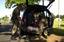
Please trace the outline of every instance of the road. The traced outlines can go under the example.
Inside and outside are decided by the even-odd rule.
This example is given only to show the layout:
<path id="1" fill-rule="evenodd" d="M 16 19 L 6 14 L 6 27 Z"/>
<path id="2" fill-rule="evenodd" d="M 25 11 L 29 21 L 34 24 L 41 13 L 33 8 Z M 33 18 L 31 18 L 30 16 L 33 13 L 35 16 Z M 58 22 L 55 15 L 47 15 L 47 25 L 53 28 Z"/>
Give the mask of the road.
<path id="1" fill-rule="evenodd" d="M 19 40 L 12 40 L 10 39 L 11 35 L 0 35 L 0 42 L 19 42 Z M 24 42 L 24 40 L 22 38 L 20 42 Z"/>
<path id="2" fill-rule="evenodd" d="M 25 42 L 25 40 L 24 39 L 18 40 L 12 40 L 10 39 L 11 35 L 0 35 L 0 42 Z M 42 40 L 34 40 L 31 42 L 43 42 L 43 38 Z"/>
<path id="3" fill-rule="evenodd" d="M 10 38 L 10 35 L 0 35 L 0 42 L 9 42 Z"/>
<path id="4" fill-rule="evenodd" d="M 1 25 L 0 28 L 0 42 L 17 42 L 17 40 L 12 40 L 10 39 L 11 35 L 11 33 L 12 25 Z"/>
<path id="5" fill-rule="evenodd" d="M 10 29 L 11 31 L 11 26 L 7 25 L 9 26 L 0 27 L 0 42 L 19 42 L 19 40 L 12 40 L 10 39 L 11 35 Z M 61 36 L 52 34 L 52 35 L 47 37 L 47 42 L 64 42 L 64 36 Z M 34 40 L 31 42 L 46 42 L 42 39 L 40 40 Z M 20 42 L 24 42 L 26 40 L 22 39 L 21 38 Z M 6 27 L 6 28 L 5 29 L 5 27 Z"/>
<path id="6" fill-rule="evenodd" d="M 12 40 L 10 39 L 11 35 L 0 35 L 0 42 L 25 42 L 25 40 L 23 39 L 19 40 L 21 41 L 17 40 Z M 57 36 L 53 34 L 54 35 L 52 35 L 48 37 L 47 42 L 59 42 L 64 42 L 64 36 Z M 46 41 L 45 41 L 42 39 L 40 40 L 33 40 L 32 42 L 46 42 Z"/>

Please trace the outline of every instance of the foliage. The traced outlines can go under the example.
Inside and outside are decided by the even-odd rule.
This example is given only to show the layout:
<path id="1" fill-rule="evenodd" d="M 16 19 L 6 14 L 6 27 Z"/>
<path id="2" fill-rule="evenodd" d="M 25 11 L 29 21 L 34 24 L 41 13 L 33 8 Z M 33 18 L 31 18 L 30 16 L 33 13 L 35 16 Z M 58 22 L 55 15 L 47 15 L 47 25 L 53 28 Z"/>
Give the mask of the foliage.
<path id="1" fill-rule="evenodd" d="M 8 16 L 4 16 L 2 19 L 2 20 L 6 21 L 10 18 Z"/>
<path id="2" fill-rule="evenodd" d="M 34 2 L 39 3 L 37 2 L 41 0 L 28 0 L 28 4 L 33 4 L 36 3 Z"/>
<path id="3" fill-rule="evenodd" d="M 62 15 L 61 18 L 64 22 L 64 15 Z"/>
<path id="4" fill-rule="evenodd" d="M 53 24 L 53 28 L 58 28 L 59 27 L 59 23 L 58 19 L 60 18 L 55 18 Z"/>
<path id="5" fill-rule="evenodd" d="M 26 4 L 26 0 L 6 0 L 5 5 L 6 8 L 11 8 L 12 5 L 17 4 L 15 5 L 20 4 Z M 30 4 L 34 4 L 36 1 L 36 3 L 41 0 L 28 0 L 29 5 Z"/>
<path id="6" fill-rule="evenodd" d="M 7 24 L 9 21 L 9 17 L 7 16 L 5 16 L 1 18 L 0 21 L 1 24 Z"/>
<path id="7" fill-rule="evenodd" d="M 53 28 L 59 28 L 59 23 L 60 23 L 61 30 L 62 29 L 64 29 L 64 22 L 61 18 L 59 22 L 59 19 L 60 18 L 56 18 L 54 19 Z"/>
<path id="8" fill-rule="evenodd" d="M 60 17 L 64 22 L 64 15 L 60 15 L 57 15 L 56 18 L 60 18 L 58 17 L 61 16 Z"/>

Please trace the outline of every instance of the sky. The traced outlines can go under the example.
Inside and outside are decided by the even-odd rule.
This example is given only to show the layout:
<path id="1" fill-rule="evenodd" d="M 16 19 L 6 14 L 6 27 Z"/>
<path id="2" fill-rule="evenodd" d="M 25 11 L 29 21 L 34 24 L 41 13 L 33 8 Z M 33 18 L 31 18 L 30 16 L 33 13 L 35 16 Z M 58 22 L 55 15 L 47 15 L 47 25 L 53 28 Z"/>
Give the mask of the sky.
<path id="1" fill-rule="evenodd" d="M 11 9 L 5 8 L 5 0 L 0 0 L 0 18 L 4 17 L 6 14 L 9 18 L 12 13 L 13 9 L 12 7 Z"/>
<path id="2" fill-rule="evenodd" d="M 55 14 L 53 15 L 61 14 L 59 15 L 63 15 L 64 13 L 64 0 L 55 0 L 55 1 L 52 5 L 50 9 L 49 9 L 51 13 Z M 0 18 L 5 16 L 6 14 L 9 18 L 11 16 L 14 8 L 9 9 L 5 8 L 5 0 L 0 0 Z M 58 1 L 60 1 L 59 4 L 59 14 L 58 12 Z M 46 2 L 43 4 L 47 5 L 48 3 L 48 1 L 44 1 Z M 42 2 L 38 3 L 41 4 L 41 3 Z"/>

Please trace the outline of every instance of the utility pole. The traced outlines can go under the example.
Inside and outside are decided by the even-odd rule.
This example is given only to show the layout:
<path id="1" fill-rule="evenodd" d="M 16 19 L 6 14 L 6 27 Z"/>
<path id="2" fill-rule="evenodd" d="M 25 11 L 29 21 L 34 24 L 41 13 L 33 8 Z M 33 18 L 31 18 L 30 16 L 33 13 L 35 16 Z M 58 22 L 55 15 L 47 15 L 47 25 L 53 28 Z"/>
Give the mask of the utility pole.
<path id="1" fill-rule="evenodd" d="M 60 9 L 60 0 L 58 0 L 58 10 L 59 20 L 58 18 L 59 23 L 58 25 L 60 30 L 60 13 L 59 15 Z"/>

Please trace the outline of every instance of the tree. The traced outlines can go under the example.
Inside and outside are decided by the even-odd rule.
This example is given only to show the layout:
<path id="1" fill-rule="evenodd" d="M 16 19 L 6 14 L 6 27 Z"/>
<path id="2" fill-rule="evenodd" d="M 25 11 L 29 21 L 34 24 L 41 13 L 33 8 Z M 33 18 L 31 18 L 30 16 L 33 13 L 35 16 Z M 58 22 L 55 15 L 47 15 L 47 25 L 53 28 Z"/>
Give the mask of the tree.
<path id="1" fill-rule="evenodd" d="M 5 5 L 6 8 L 10 8 L 15 5 L 22 4 L 28 4 L 26 3 L 30 4 L 34 4 L 36 1 L 36 3 L 41 0 L 6 0 Z"/>
<path id="2" fill-rule="evenodd" d="M 61 15 L 61 18 L 64 22 L 64 15 Z"/>
<path id="3" fill-rule="evenodd" d="M 6 24 L 10 22 L 9 19 L 9 17 L 7 16 L 3 16 L 5 17 L 0 18 L 0 22 L 3 24 Z"/>
<path id="4" fill-rule="evenodd" d="M 4 21 L 8 21 L 9 19 L 9 17 L 7 16 L 5 16 L 2 18 Z"/>

